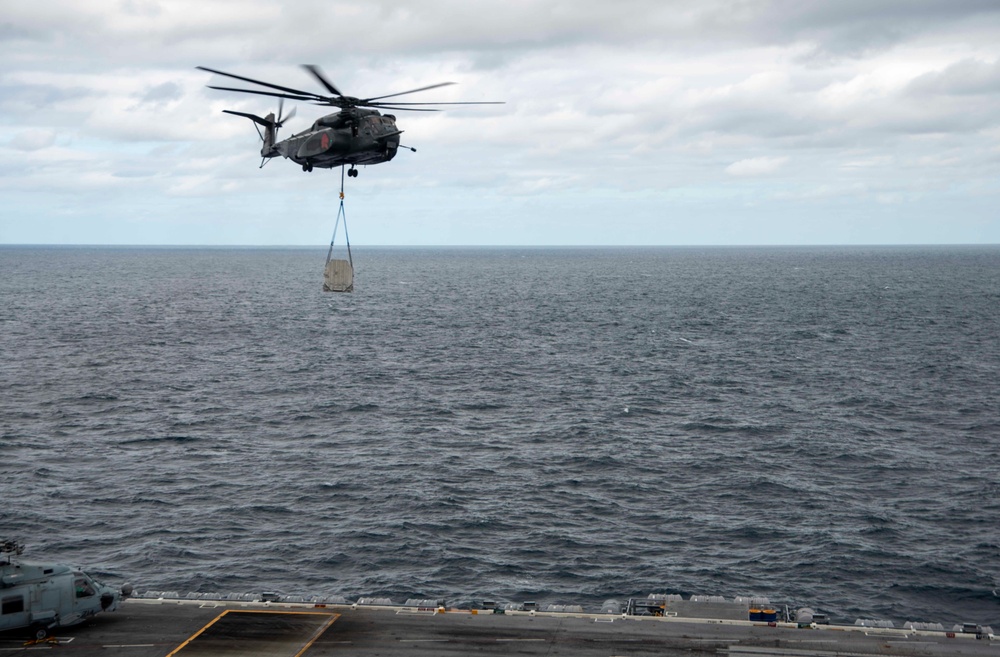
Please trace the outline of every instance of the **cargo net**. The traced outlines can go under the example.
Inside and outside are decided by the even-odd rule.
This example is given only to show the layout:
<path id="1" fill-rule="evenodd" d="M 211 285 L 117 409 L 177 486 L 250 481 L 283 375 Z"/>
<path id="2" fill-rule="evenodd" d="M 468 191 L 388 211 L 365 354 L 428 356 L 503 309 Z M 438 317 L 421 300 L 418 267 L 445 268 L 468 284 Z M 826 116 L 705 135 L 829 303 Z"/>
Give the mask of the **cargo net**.
<path id="1" fill-rule="evenodd" d="M 353 285 L 354 273 L 344 203 L 344 167 L 342 167 L 342 174 L 340 196 L 340 204 L 325 264 L 323 290 L 329 292 L 353 292 Z M 343 221 L 347 259 L 341 259 L 333 258 L 333 252 L 337 234 L 341 221 Z"/>

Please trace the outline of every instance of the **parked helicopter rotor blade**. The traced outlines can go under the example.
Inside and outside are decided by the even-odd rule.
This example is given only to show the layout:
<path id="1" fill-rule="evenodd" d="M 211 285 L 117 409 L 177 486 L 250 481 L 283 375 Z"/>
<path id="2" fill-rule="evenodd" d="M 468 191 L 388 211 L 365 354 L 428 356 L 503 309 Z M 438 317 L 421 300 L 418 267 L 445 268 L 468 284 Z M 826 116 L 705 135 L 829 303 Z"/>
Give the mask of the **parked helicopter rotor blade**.
<path id="1" fill-rule="evenodd" d="M 197 65 L 197 69 L 251 83 L 274 89 L 288 93 L 315 98 L 321 98 L 318 94 L 273 84 L 250 78 L 229 73 Z M 219 87 L 211 87 L 209 88 L 214 88 L 235 91 L 240 91 L 250 93 L 265 93 L 260 91 L 255 92 L 250 90 Z"/>
<path id="2" fill-rule="evenodd" d="M 319 81 L 321 85 L 334 95 L 343 97 L 343 95 L 325 76 L 317 65 L 306 64 L 302 67 L 309 72 Z"/>
<path id="3" fill-rule="evenodd" d="M 366 103 L 392 97 L 400 96 L 442 87 L 457 84 L 453 82 L 445 82 L 406 91 L 386 95 L 364 99 L 360 102 Z"/>

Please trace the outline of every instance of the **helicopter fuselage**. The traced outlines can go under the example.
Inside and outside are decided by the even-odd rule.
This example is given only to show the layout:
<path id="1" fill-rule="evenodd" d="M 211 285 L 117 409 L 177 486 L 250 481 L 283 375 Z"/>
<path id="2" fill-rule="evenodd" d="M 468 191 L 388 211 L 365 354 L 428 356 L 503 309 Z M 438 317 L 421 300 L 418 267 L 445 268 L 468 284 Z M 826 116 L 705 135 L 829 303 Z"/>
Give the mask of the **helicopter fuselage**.
<path id="1" fill-rule="evenodd" d="M 131 586 L 119 591 L 96 581 L 82 571 L 66 565 L 19 562 L 7 559 L 0 563 L 0 598 L 2 602 L 0 613 L 0 631 L 29 627 L 37 639 L 45 638 L 52 629 L 77 624 L 102 611 L 114 611 L 131 592 Z"/>
<path id="2" fill-rule="evenodd" d="M 375 110 L 351 108 L 324 116 L 315 121 L 309 129 L 277 142 L 261 151 L 264 157 L 281 156 L 300 164 L 306 172 L 315 167 L 324 168 L 333 168 L 345 165 L 370 165 L 389 161 L 395 156 L 399 145 L 399 136 L 402 131 L 397 128 L 394 115 L 383 115 Z"/>

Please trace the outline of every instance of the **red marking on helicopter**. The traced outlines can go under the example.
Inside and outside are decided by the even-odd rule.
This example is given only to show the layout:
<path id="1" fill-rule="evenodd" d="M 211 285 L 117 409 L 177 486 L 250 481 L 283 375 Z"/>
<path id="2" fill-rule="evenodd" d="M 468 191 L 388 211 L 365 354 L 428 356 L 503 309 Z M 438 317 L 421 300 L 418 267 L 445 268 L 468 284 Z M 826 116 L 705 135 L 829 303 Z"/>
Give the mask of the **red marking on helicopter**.
<path id="1" fill-rule="evenodd" d="M 328 134 L 324 132 L 321 136 L 321 147 L 325 150 L 329 148 L 330 142 Z"/>

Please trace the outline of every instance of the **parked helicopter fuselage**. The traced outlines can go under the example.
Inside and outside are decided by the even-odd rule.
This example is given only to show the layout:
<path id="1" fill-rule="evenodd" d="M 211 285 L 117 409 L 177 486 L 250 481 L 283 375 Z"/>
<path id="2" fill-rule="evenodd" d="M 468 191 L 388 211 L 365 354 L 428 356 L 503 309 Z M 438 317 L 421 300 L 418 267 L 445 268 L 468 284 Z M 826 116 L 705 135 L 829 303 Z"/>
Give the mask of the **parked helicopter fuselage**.
<path id="1" fill-rule="evenodd" d="M 60 564 L 40 564 L 8 560 L 0 565 L 0 631 L 29 627 L 38 639 L 46 636 L 52 629 L 77 624 L 102 611 L 113 611 L 131 592 L 131 587 L 117 590 L 96 581 L 81 570 Z"/>

